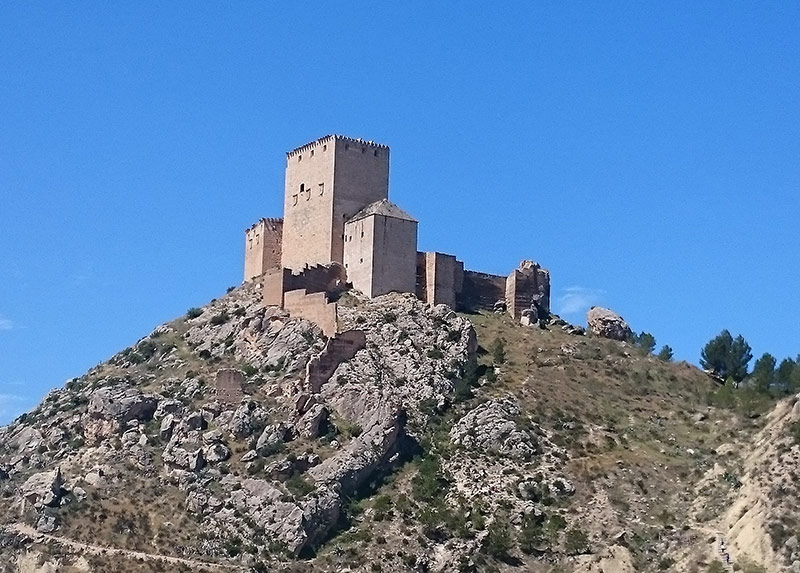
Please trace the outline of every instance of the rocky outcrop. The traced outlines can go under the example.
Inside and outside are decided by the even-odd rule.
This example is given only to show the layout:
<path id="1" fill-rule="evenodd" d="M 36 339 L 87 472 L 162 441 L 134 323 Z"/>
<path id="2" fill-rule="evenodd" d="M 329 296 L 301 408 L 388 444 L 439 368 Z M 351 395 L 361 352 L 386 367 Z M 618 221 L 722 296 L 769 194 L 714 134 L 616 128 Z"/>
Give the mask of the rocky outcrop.
<path id="1" fill-rule="evenodd" d="M 450 433 L 450 438 L 453 444 L 478 452 L 526 460 L 540 452 L 537 438 L 528 431 L 519 429 L 516 421 L 520 416 L 519 406 L 511 399 L 500 399 L 484 403 L 468 413 L 455 424 Z"/>
<path id="2" fill-rule="evenodd" d="M 64 493 L 62 486 L 65 483 L 59 467 L 51 471 L 37 473 L 29 477 L 20 488 L 20 494 L 24 500 L 37 508 L 48 507 L 54 507 L 58 505 Z"/>
<path id="3" fill-rule="evenodd" d="M 622 317 L 610 310 L 605 308 L 595 306 L 590 309 L 587 314 L 587 325 L 590 332 L 596 336 L 622 341 L 628 340 L 632 335 L 631 329 Z"/>

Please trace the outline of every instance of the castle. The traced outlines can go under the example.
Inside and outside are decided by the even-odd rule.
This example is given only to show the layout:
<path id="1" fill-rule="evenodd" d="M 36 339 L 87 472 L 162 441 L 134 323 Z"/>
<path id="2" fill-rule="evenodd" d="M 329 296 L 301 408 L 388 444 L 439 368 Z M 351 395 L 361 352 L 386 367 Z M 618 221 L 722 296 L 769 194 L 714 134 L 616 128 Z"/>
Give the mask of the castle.
<path id="1" fill-rule="evenodd" d="M 291 313 L 314 321 L 329 335 L 336 333 L 335 301 L 342 292 L 351 287 L 372 298 L 390 292 L 410 292 L 429 304 L 445 304 L 455 309 L 469 311 L 504 307 L 512 317 L 529 321 L 549 311 L 550 286 L 549 272 L 530 261 L 524 261 L 508 277 L 464 270 L 464 264 L 451 254 L 417 251 L 418 221 L 388 199 L 389 169 L 389 147 L 383 144 L 337 135 L 329 135 L 287 152 L 283 218 L 261 219 L 245 231 L 244 281 L 261 281 L 266 304 L 282 306 Z"/>

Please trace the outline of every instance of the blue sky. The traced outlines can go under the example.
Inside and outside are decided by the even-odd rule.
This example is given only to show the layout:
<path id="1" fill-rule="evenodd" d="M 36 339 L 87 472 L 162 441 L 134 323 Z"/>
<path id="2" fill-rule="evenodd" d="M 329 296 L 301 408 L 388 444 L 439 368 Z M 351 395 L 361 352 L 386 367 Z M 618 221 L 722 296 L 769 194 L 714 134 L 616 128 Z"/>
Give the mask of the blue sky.
<path id="1" fill-rule="evenodd" d="M 473 269 L 506 274 L 523 258 L 533 258 L 551 271 L 554 310 L 579 323 L 592 303 L 616 309 L 637 330 L 647 330 L 675 349 L 677 358 L 697 362 L 701 346 L 724 327 L 744 335 L 757 353 L 797 356 L 800 282 L 797 220 L 800 209 L 800 4 L 763 2 L 465 3 L 331 3 L 319 9 L 308 3 L 50 3 L 3 3 L 0 18 L 0 424 L 36 404 L 46 392 L 141 338 L 157 325 L 211 299 L 242 280 L 243 229 L 260 216 L 280 216 L 285 151 L 331 132 L 372 139 L 392 147 L 390 197 L 420 220 L 420 249 L 456 253 Z"/>

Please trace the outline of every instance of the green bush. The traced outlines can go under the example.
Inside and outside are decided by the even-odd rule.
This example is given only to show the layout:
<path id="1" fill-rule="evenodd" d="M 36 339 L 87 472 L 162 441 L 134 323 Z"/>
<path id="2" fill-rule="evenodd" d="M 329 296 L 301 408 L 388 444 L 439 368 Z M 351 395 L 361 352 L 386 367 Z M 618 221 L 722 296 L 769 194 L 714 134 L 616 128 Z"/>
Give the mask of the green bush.
<path id="1" fill-rule="evenodd" d="M 512 538 L 510 530 L 504 519 L 498 516 L 489 526 L 483 543 L 482 550 L 489 555 L 496 558 L 506 558 L 512 546 Z"/>
<path id="2" fill-rule="evenodd" d="M 315 490 L 314 485 L 300 475 L 299 474 L 295 474 L 285 482 L 285 485 L 290 492 L 297 498 L 303 497 Z"/>
<path id="3" fill-rule="evenodd" d="M 203 314 L 203 310 L 199 308 L 193 307 L 187 310 L 186 317 L 188 319 L 193 319 L 198 317 L 202 315 Z"/>
<path id="4" fill-rule="evenodd" d="M 672 361 L 673 357 L 673 349 L 668 345 L 664 345 L 661 349 L 657 355 L 658 359 L 668 362 Z"/>
<path id="5" fill-rule="evenodd" d="M 742 381 L 747 376 L 748 364 L 752 358 L 751 347 L 740 334 L 734 339 L 728 330 L 723 330 L 720 334 L 706 344 L 702 350 L 700 363 L 702 367 L 712 371 L 723 379 L 731 378 L 737 383 Z"/>
<path id="6" fill-rule="evenodd" d="M 573 527 L 566 532 L 565 541 L 565 549 L 568 554 L 575 555 L 588 552 L 589 544 L 589 540 L 587 535 L 583 530 L 578 527 Z"/>
<path id="7" fill-rule="evenodd" d="M 435 347 L 430 348 L 426 353 L 426 356 L 431 359 L 439 359 L 443 358 L 443 354 L 441 350 L 437 347 L 433 346 Z"/>
<path id="8" fill-rule="evenodd" d="M 505 345 L 503 340 L 499 338 L 495 338 L 489 349 L 494 363 L 499 364 L 505 363 L 506 357 Z"/>

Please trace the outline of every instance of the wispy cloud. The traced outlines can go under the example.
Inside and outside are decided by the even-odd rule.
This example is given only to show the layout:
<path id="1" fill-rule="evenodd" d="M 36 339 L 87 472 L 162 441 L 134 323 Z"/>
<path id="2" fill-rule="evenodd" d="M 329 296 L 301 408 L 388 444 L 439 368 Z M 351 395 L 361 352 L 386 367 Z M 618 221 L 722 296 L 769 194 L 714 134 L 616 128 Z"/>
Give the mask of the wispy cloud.
<path id="1" fill-rule="evenodd" d="M 591 306 L 595 306 L 601 301 L 604 294 L 602 290 L 579 286 L 571 286 L 563 289 L 556 300 L 557 304 L 557 313 L 560 315 L 575 315 L 584 314 Z"/>
<path id="2" fill-rule="evenodd" d="M 12 330 L 15 326 L 13 321 L 7 318 L 0 314 L 0 331 L 5 331 Z"/>

